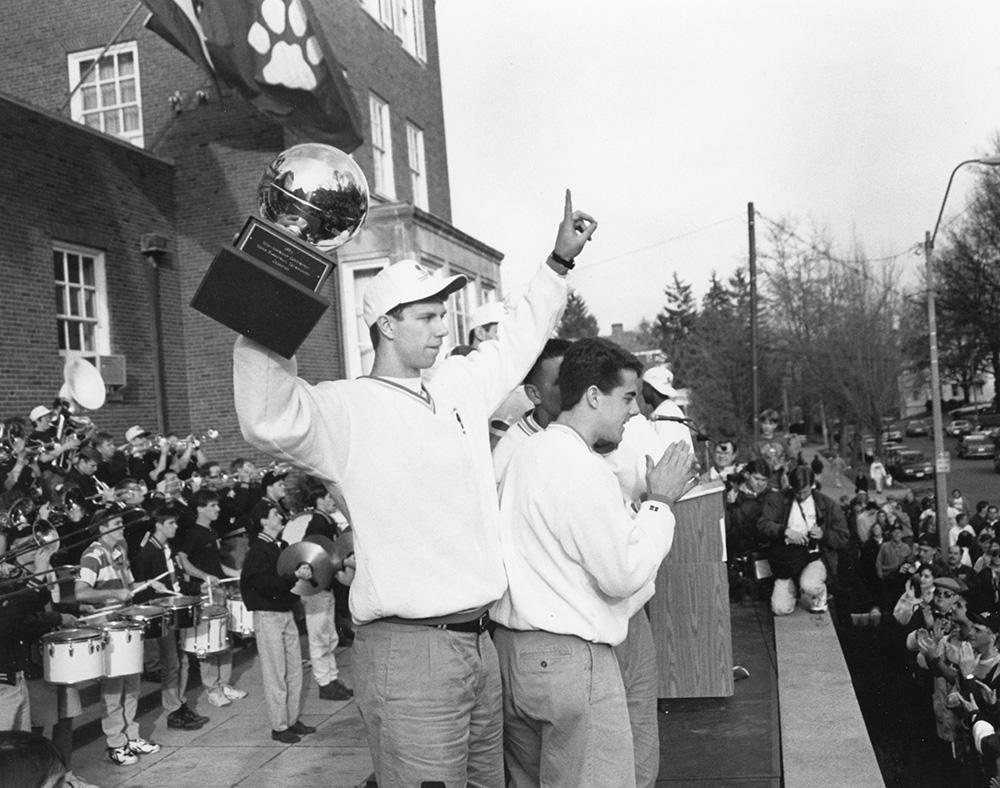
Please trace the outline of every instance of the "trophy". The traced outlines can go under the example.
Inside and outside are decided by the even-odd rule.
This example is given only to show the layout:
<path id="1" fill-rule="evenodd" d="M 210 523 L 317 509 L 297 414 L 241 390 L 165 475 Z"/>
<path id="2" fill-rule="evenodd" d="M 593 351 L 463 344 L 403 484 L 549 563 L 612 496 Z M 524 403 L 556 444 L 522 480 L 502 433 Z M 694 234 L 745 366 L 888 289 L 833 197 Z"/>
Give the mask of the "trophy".
<path id="1" fill-rule="evenodd" d="M 359 231 L 368 212 L 369 192 L 364 173 L 348 155 L 328 145 L 310 143 L 293 146 L 277 156 L 266 169 L 256 191 L 261 219 L 249 217 L 231 247 L 222 248 L 213 260 L 190 305 L 212 319 L 290 359 L 330 305 L 318 292 L 336 265 L 331 254 Z"/>

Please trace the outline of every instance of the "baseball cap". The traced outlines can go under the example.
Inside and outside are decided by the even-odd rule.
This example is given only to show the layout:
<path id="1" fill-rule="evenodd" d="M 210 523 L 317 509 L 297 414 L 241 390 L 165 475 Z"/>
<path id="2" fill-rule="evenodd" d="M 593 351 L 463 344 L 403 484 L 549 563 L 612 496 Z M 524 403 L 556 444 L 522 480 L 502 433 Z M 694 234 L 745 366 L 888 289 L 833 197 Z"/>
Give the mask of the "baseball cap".
<path id="1" fill-rule="evenodd" d="M 503 301 L 493 301 L 482 304 L 473 311 L 468 327 L 470 331 L 478 327 L 500 322 L 506 314 L 506 309 Z"/>
<path id="2" fill-rule="evenodd" d="M 643 374 L 642 378 L 644 382 L 649 384 L 652 388 L 665 397 L 674 397 L 678 396 L 678 392 L 673 386 L 673 374 L 665 365 L 658 365 L 649 368 Z"/>
<path id="3" fill-rule="evenodd" d="M 994 633 L 1000 633 L 1000 615 L 988 610 L 982 611 L 968 611 L 967 616 L 972 623 L 987 627 Z"/>
<path id="4" fill-rule="evenodd" d="M 150 433 L 137 424 L 125 430 L 125 437 L 127 441 L 131 441 L 136 438 L 149 435 Z"/>
<path id="5" fill-rule="evenodd" d="M 32 422 L 36 421 L 45 416 L 51 413 L 51 409 L 43 405 L 40 405 L 33 408 L 30 412 L 29 417 Z"/>
<path id="6" fill-rule="evenodd" d="M 278 481 L 286 478 L 288 474 L 288 470 L 270 470 L 265 473 L 262 478 L 262 487 L 266 488 Z"/>
<path id="7" fill-rule="evenodd" d="M 367 326 L 371 327 L 378 318 L 397 306 L 408 303 L 426 300 L 436 296 L 447 296 L 465 286 L 468 280 L 464 275 L 455 275 L 443 278 L 435 276 L 432 271 L 413 260 L 406 259 L 398 262 L 382 270 L 368 285 L 363 300 L 363 317 Z"/>

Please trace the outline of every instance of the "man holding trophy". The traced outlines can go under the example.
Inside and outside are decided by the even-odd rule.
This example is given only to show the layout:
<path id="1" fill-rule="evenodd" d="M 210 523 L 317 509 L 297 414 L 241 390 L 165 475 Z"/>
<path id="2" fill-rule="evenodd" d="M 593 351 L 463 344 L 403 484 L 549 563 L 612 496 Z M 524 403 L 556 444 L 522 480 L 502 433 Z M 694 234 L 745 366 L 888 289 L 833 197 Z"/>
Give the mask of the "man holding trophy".
<path id="1" fill-rule="evenodd" d="M 499 541 L 498 508 L 489 448 L 488 416 L 522 379 L 554 329 L 566 301 L 565 275 L 597 227 L 593 218 L 573 209 L 569 191 L 551 255 L 500 324 L 498 338 L 468 356 L 445 358 L 427 381 L 420 376 L 436 362 L 445 335 L 446 298 L 466 284 L 466 276 L 436 277 L 412 259 L 396 262 L 373 279 L 364 298 L 364 315 L 376 353 L 371 375 L 352 380 L 325 381 L 313 386 L 297 376 L 296 360 L 241 336 L 234 349 L 235 402 L 243 435 L 253 446 L 341 488 L 351 510 L 358 569 L 349 600 L 357 626 L 355 644 L 355 694 L 366 729 L 378 783 L 383 787 L 431 782 L 503 787 L 501 682 L 495 648 L 487 632 L 488 609 L 507 588 Z"/>

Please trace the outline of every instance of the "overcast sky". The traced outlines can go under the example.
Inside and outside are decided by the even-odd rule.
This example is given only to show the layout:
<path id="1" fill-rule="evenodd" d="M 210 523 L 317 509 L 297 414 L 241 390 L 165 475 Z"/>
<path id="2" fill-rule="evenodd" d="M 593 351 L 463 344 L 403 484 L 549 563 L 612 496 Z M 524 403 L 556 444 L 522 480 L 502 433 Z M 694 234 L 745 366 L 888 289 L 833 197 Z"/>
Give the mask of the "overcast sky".
<path id="1" fill-rule="evenodd" d="M 504 252 L 504 285 L 515 288 L 551 248 L 565 186 L 572 188 L 576 206 L 595 215 L 601 225 L 571 278 L 606 332 L 614 321 L 631 328 L 663 307 L 662 290 L 675 271 L 702 295 L 712 269 L 724 276 L 747 261 L 746 204 L 751 200 L 763 216 L 825 227 L 845 252 L 857 241 L 872 258 L 907 252 L 933 225 L 951 168 L 963 159 L 990 152 L 1000 125 L 1000 4 L 996 0 L 947 3 L 922 1 L 744 2 L 649 0 L 436 0 L 454 225 Z M 975 171 L 969 167 L 958 174 L 945 219 L 961 210 Z M 922 257 L 905 253 L 898 262 L 910 274 L 922 264 Z"/>

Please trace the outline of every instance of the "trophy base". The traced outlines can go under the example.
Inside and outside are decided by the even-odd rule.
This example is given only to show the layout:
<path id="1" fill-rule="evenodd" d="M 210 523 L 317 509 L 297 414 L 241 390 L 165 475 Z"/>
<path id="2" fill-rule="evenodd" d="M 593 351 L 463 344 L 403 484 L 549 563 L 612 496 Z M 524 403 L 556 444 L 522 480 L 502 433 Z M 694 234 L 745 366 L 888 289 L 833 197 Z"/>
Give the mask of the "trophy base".
<path id="1" fill-rule="evenodd" d="M 292 357 L 329 306 L 328 301 L 303 285 L 237 249 L 228 247 L 220 250 L 210 265 L 191 302 L 191 306 L 203 314 L 286 358 Z"/>

